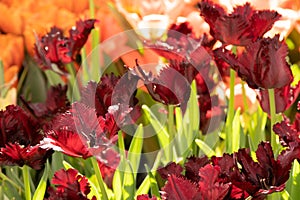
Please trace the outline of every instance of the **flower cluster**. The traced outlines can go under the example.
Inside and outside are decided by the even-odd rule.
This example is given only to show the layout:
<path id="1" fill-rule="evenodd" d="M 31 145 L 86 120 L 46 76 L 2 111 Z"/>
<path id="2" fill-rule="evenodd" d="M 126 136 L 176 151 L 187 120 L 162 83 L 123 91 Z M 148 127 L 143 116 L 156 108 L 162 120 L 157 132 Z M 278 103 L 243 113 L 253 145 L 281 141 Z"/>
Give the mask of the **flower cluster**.
<path id="1" fill-rule="evenodd" d="M 75 75 L 77 65 L 81 64 L 81 48 L 85 45 L 97 19 L 79 20 L 66 37 L 64 30 L 53 26 L 46 35 L 36 38 L 35 53 L 40 67 L 58 72 L 58 74 L 41 71 L 49 87 L 44 102 L 29 101 L 30 95 L 26 96 L 26 91 L 21 90 L 20 105 L 11 105 L 0 111 L 0 166 L 30 166 L 39 176 L 44 167 L 44 174 L 35 194 L 42 192 L 47 200 L 60 199 L 80 199 L 84 200 L 132 198 L 136 196 L 138 200 L 225 199 L 239 200 L 248 199 L 264 199 L 270 194 L 283 191 L 286 187 L 291 175 L 295 172 L 300 158 L 300 113 L 296 111 L 286 112 L 281 123 L 274 112 L 283 113 L 289 108 L 294 107 L 300 93 L 300 83 L 295 83 L 292 71 L 288 61 L 288 45 L 278 36 L 264 37 L 281 16 L 276 11 L 264 10 L 255 10 L 249 3 L 235 7 L 231 13 L 227 13 L 225 9 L 209 0 L 203 0 L 197 4 L 202 18 L 210 27 L 210 34 L 197 35 L 189 23 L 175 23 L 170 26 L 165 36 L 155 41 L 144 41 L 144 52 L 153 51 L 162 58 L 156 69 L 146 70 L 139 59 L 135 59 L 135 66 L 125 66 L 123 60 L 116 61 L 115 68 L 104 71 L 98 82 L 87 80 L 99 75 L 93 73 L 98 66 L 95 59 L 83 64 L 82 77 Z M 227 99 L 222 93 L 227 84 L 223 79 L 230 74 L 230 91 L 233 98 L 234 80 L 234 69 L 237 76 L 258 92 L 257 97 L 263 111 L 259 110 L 254 114 L 247 112 L 241 115 L 240 110 L 235 111 L 230 98 L 227 111 L 224 105 Z M 1 178 L 14 186 L 11 190 L 3 183 L 4 192 L 20 190 L 20 198 L 30 199 L 31 191 L 28 176 L 29 168 L 23 167 L 23 180 L 16 177 L 10 179 L 11 172 L 5 167 L 0 170 Z M 151 109 L 158 105 L 160 113 L 166 114 L 167 124 L 160 123 L 161 116 L 157 117 Z M 139 173 L 144 164 L 148 177 L 140 185 L 140 180 L 144 175 Z M 158 154 L 152 157 L 151 150 L 164 150 L 165 155 Z M 54 169 L 58 169 L 51 178 L 47 170 L 49 165 Z M 266 112 L 270 114 L 270 131 L 262 129 L 269 126 Z M 24 180 L 24 189 L 13 183 Z M 156 160 L 150 168 L 147 162 L 155 157 Z M 164 165 L 157 170 L 158 174 L 152 172 L 160 165 Z M 263 134 L 256 139 L 256 131 Z M 273 139 L 278 134 L 280 143 Z M 47 160 L 53 154 L 52 159 L 44 166 Z M 248 124 L 251 116 L 255 116 L 252 122 Z M 62 83 L 55 86 L 52 81 Z M 247 108 L 246 93 L 244 103 Z M 61 169 L 62 163 L 67 170 Z M 100 55 L 91 55 L 98 59 Z M 222 128 L 223 120 L 227 124 Z M 135 129 L 135 135 L 129 134 Z M 298 183 L 289 183 L 293 187 Z M 135 34 L 134 39 L 141 39 Z M 270 140 L 263 140 L 270 136 Z"/>
<path id="2" fill-rule="evenodd" d="M 64 65 L 73 61 L 77 61 L 79 56 L 80 50 L 86 42 L 88 38 L 89 34 L 94 27 L 96 20 L 92 19 L 84 21 L 80 20 L 76 22 L 76 26 L 72 27 L 69 31 L 69 37 L 64 36 L 63 30 L 56 27 L 52 27 L 49 33 L 48 33 L 41 38 L 36 41 L 35 48 L 35 54 L 40 64 L 46 69 L 55 69 L 59 72 L 65 72 Z M 56 64 L 56 68 L 52 66 Z"/>
<path id="3" fill-rule="evenodd" d="M 270 113 L 269 108 L 268 93 L 267 89 L 275 88 L 276 104 L 276 112 L 279 113 L 288 109 L 291 104 L 295 101 L 299 93 L 299 85 L 292 87 L 293 76 L 289 65 L 286 59 L 288 52 L 288 48 L 285 42 L 280 40 L 278 34 L 272 38 L 264 37 L 264 34 L 271 29 L 273 24 L 280 18 L 280 14 L 274 11 L 264 10 L 254 10 L 248 2 L 244 5 L 235 7 L 232 13 L 227 14 L 223 8 L 216 4 L 208 0 L 199 2 L 200 14 L 210 26 L 210 34 L 217 40 L 221 41 L 223 45 L 212 52 L 220 65 L 226 63 L 237 72 L 239 77 L 246 82 L 252 88 L 259 89 L 258 98 L 264 111 Z M 226 49 L 226 45 L 233 45 L 241 50 L 235 53 Z"/>
<path id="4" fill-rule="evenodd" d="M 213 157 L 209 160 L 206 156 L 202 157 L 190 157 L 184 165 L 184 168 L 180 165 L 173 162 L 158 170 L 161 177 L 167 181 L 165 185 L 162 189 L 162 199 L 210 199 L 214 200 L 221 199 L 245 199 L 251 197 L 257 199 L 265 199 L 266 195 L 283 190 L 288 179 L 293 160 L 299 156 L 299 151 L 283 151 L 275 160 L 271 145 L 267 142 L 262 142 L 256 151 L 256 157 L 258 162 L 254 161 L 250 154 L 249 149 L 241 149 L 237 152 L 233 154 L 225 154 L 221 157 Z M 139 199 L 151 199 L 140 195 Z"/>

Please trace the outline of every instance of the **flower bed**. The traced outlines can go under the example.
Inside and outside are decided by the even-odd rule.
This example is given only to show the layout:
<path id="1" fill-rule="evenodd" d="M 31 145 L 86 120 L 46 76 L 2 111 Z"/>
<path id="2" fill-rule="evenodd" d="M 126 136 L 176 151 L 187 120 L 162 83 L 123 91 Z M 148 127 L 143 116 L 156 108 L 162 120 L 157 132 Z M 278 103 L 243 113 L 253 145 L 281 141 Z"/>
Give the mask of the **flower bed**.
<path id="1" fill-rule="evenodd" d="M 150 27 L 141 27 L 139 22 L 133 24 L 133 15 L 119 8 L 119 4 L 110 2 L 108 6 L 115 21 L 119 21 L 123 30 L 107 36 L 101 41 L 99 32 L 106 33 L 107 26 L 98 26 L 106 20 L 94 18 L 96 6 L 90 1 L 91 19 L 80 19 L 68 30 L 54 26 L 45 33 L 36 34 L 32 55 L 26 53 L 8 62 L 11 54 L 6 54 L 5 61 L 0 63 L 0 102 L 4 102 L 0 112 L 0 199 L 7 199 L 135 199 L 142 200 L 168 199 L 173 200 L 196 199 L 297 199 L 300 195 L 299 189 L 300 179 L 300 107 L 299 94 L 300 32 L 290 27 L 288 36 L 271 28 L 283 16 L 274 10 L 257 10 L 249 3 L 237 6 L 231 11 L 209 0 L 203 0 L 197 4 L 197 11 L 201 18 L 197 29 L 194 21 L 172 21 L 170 11 L 180 11 L 165 8 L 163 25 L 168 15 L 170 24 L 168 28 L 160 27 L 159 15 L 138 19 Z M 13 83 L 6 77 L 11 64 L 21 69 Z M 142 15 L 151 11 L 142 9 L 136 12 Z M 10 100 L 12 93 L 17 93 L 17 97 Z M 88 4 L 81 1 L 85 11 Z"/>

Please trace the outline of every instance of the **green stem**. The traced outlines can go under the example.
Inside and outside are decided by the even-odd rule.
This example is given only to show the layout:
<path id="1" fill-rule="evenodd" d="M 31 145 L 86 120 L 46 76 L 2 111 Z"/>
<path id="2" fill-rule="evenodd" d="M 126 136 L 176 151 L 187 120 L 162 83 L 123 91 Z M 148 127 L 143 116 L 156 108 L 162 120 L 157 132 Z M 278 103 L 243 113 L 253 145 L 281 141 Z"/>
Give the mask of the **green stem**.
<path id="1" fill-rule="evenodd" d="M 31 200 L 30 182 L 29 177 L 29 169 L 27 165 L 24 165 L 22 168 L 23 178 L 24 182 L 25 194 L 25 199 L 27 200 Z"/>
<path id="2" fill-rule="evenodd" d="M 174 129 L 174 107 L 173 105 L 169 105 L 168 108 L 168 126 L 169 140 L 169 144 L 171 144 L 172 141 L 174 137 L 174 131 L 173 133 Z M 173 148 L 171 147 L 172 145 L 169 145 L 169 152 L 168 152 L 170 156 L 170 158 L 173 158 Z"/>
<path id="3" fill-rule="evenodd" d="M 95 18 L 95 9 L 94 0 L 89 0 L 89 4 L 90 16 L 91 18 Z"/>
<path id="4" fill-rule="evenodd" d="M 70 88 L 69 88 L 71 92 L 71 98 L 69 98 L 73 101 L 72 102 L 80 99 L 80 93 L 77 80 L 76 77 L 76 72 L 74 68 L 74 66 L 71 62 L 70 64 L 66 64 L 66 67 L 70 75 L 69 78 L 69 84 Z"/>
<path id="5" fill-rule="evenodd" d="M 91 77 L 90 72 L 88 66 L 88 62 L 86 49 L 84 46 L 81 51 L 82 63 L 82 82 L 85 86 L 91 79 Z"/>
<path id="6" fill-rule="evenodd" d="M 6 181 L 10 183 L 12 185 L 19 191 L 24 192 L 23 190 L 19 185 L 9 178 L 5 175 L 5 173 L 4 175 L 0 169 L 0 180 L 1 178 L 3 182 Z"/>
<path id="7" fill-rule="evenodd" d="M 248 112 L 249 106 L 247 102 L 247 97 L 245 87 L 245 82 L 243 81 L 241 82 L 242 86 L 242 92 L 243 100 L 244 108 L 244 112 Z"/>
<path id="8" fill-rule="evenodd" d="M 274 89 L 268 89 L 269 99 L 270 109 L 271 127 L 270 133 L 271 135 L 271 145 L 276 156 L 279 149 L 278 144 L 279 144 L 278 137 L 273 131 L 273 127 L 276 122 L 276 111 L 275 98 Z"/>
<path id="9" fill-rule="evenodd" d="M 228 114 L 226 130 L 226 149 L 228 153 L 233 153 L 232 144 L 231 140 L 235 138 L 232 137 L 232 124 L 234 116 L 234 93 L 235 75 L 235 71 L 232 69 L 230 69 L 230 95 L 228 109 Z"/>
<path id="10" fill-rule="evenodd" d="M 92 164 L 94 169 L 98 184 L 98 187 L 99 185 L 101 191 L 102 197 L 103 200 L 108 200 L 108 198 L 104 184 L 104 182 L 102 178 L 101 172 L 99 168 L 99 166 L 96 159 L 97 158 L 91 157 Z"/>

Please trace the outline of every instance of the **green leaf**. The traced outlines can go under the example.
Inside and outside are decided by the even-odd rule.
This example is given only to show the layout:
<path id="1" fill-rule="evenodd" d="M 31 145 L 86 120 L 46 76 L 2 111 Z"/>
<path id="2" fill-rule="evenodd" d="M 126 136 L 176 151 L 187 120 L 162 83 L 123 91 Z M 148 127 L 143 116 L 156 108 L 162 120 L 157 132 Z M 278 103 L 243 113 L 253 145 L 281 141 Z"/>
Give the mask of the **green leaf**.
<path id="1" fill-rule="evenodd" d="M 292 168 L 289 181 L 286 188 L 287 188 L 288 192 L 290 195 L 291 199 L 300 199 L 300 193 L 299 189 L 300 185 L 300 165 L 298 161 L 296 159 L 293 164 L 293 168 Z"/>
<path id="2" fill-rule="evenodd" d="M 148 174 L 144 179 L 142 183 L 140 185 L 135 194 L 135 198 L 139 195 L 143 194 L 147 194 L 151 186 L 150 183 L 150 178 Z M 161 159 L 163 151 L 160 151 L 157 155 L 155 161 L 151 170 L 153 175 L 154 177 L 156 173 L 156 171 L 158 167 L 161 162 Z"/>
<path id="3" fill-rule="evenodd" d="M 300 66 L 296 64 L 295 64 L 291 66 L 291 69 L 294 79 L 291 85 L 294 86 L 296 86 L 300 80 Z"/>
<path id="4" fill-rule="evenodd" d="M 65 84 L 60 75 L 51 70 L 45 70 L 44 72 L 51 87 L 52 86 L 60 84 L 64 85 Z"/>
<path id="5" fill-rule="evenodd" d="M 169 135 L 167 131 L 166 132 L 166 127 L 162 125 L 155 115 L 154 114 L 147 105 L 143 105 L 142 108 L 145 114 L 145 115 L 150 122 L 157 134 L 158 139 L 161 147 L 162 148 L 166 147 L 169 143 Z"/>
<path id="6" fill-rule="evenodd" d="M 205 142 L 199 139 L 196 139 L 195 142 L 199 147 L 201 151 L 202 150 L 206 156 L 210 157 L 216 155 L 215 151 L 208 146 Z"/>
<path id="7" fill-rule="evenodd" d="M 49 163 L 47 162 L 45 167 L 44 170 L 42 177 L 35 192 L 33 196 L 33 200 L 42 200 L 44 199 L 45 191 L 46 193 L 47 181 L 49 172 L 50 166 L 49 168 Z"/>
<path id="8" fill-rule="evenodd" d="M 123 174 L 125 173 L 118 168 L 123 168 L 120 166 L 122 163 L 121 161 L 118 167 L 115 171 L 113 178 L 112 185 L 115 197 L 116 200 L 121 200 L 122 198 L 122 192 L 121 187 L 123 184 Z"/>
<path id="9" fill-rule="evenodd" d="M 241 109 L 239 108 L 238 108 L 233 119 L 232 126 L 232 134 L 230 138 L 230 139 L 232 143 L 231 147 L 232 147 L 231 151 L 229 153 L 237 152 L 239 150 L 240 146 L 240 113 Z"/>
<path id="10" fill-rule="evenodd" d="M 69 168 L 74 169 L 75 169 L 71 164 L 66 161 L 63 161 L 63 165 L 66 170 L 71 169 Z"/>
<path id="11" fill-rule="evenodd" d="M 124 174 L 123 185 L 122 189 L 122 193 L 123 199 L 129 200 L 133 200 L 134 199 L 134 195 L 132 194 L 135 194 L 136 186 L 134 171 L 133 170 L 130 162 L 128 160 L 126 163 L 126 170 Z"/>
<path id="12" fill-rule="evenodd" d="M 91 62 L 90 67 L 91 67 L 90 72 L 91 70 L 91 76 L 92 80 L 96 81 L 96 82 L 100 81 L 101 75 L 101 74 L 100 55 L 100 50 L 99 46 L 100 40 L 100 30 L 98 29 L 94 29 L 91 31 L 92 43 L 92 50 L 90 53 L 89 57 L 91 58 Z"/>
<path id="13" fill-rule="evenodd" d="M 18 85 L 18 86 L 22 87 L 21 94 L 24 95 L 26 100 L 30 100 L 32 102 L 43 102 L 46 98 L 47 88 L 46 84 L 46 80 L 42 71 L 41 70 L 33 60 L 27 56 L 24 63 L 24 68 L 26 68 L 25 73 L 24 82 L 22 82 L 22 85 Z"/>
<path id="14" fill-rule="evenodd" d="M 251 118 L 252 119 L 247 122 L 249 125 L 249 138 L 248 136 L 250 148 L 251 151 L 255 151 L 257 147 L 261 141 L 265 141 L 266 137 L 266 130 L 265 130 L 267 119 L 267 114 L 264 112 L 263 111 L 259 105 L 257 111 L 253 114 L 252 114 Z"/>
<path id="15" fill-rule="evenodd" d="M 112 184 L 115 197 L 116 200 L 122 200 L 123 198 L 123 190 L 122 190 L 124 178 L 124 173 L 126 169 L 126 165 L 125 160 L 126 159 L 125 152 L 125 147 L 122 131 L 119 131 L 118 134 L 118 144 L 120 156 L 120 161 L 119 165 L 115 171 Z"/>
<path id="16" fill-rule="evenodd" d="M 140 124 L 137 129 L 134 135 L 129 148 L 128 155 L 128 159 L 131 164 L 133 172 L 135 173 L 135 182 L 136 180 L 136 174 L 138 171 L 139 166 L 140 162 L 141 153 L 143 144 L 143 128 L 142 124 Z"/>
<path id="17" fill-rule="evenodd" d="M 91 188 L 91 190 L 89 194 L 88 193 L 88 197 L 91 199 L 94 195 L 97 199 L 101 199 L 101 194 L 96 186 L 97 184 L 97 180 L 96 175 L 92 175 L 92 176 L 88 178 Z M 112 196 L 112 194 L 111 194 L 112 192 L 109 192 L 110 196 Z M 108 187 L 107 189 L 106 187 L 106 191 L 109 191 Z"/>
<path id="18" fill-rule="evenodd" d="M 160 197 L 159 188 L 156 180 L 154 176 L 149 169 L 147 165 L 145 165 L 146 170 L 147 168 L 150 183 L 151 193 L 152 197 L 155 196 L 159 198 Z"/>

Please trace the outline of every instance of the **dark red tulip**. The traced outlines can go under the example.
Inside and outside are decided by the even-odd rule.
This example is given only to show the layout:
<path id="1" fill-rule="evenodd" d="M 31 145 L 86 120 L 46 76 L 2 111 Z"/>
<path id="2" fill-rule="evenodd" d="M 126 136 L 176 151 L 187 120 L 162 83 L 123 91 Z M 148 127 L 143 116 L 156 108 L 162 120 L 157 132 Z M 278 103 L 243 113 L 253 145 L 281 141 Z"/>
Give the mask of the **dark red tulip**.
<path id="1" fill-rule="evenodd" d="M 233 12 L 229 14 L 225 12 L 225 9 L 209 0 L 202 0 L 198 5 L 200 9 L 200 14 L 209 25 L 210 27 L 210 33 L 215 39 L 220 40 L 224 44 L 241 45 L 245 46 L 250 44 L 263 36 L 266 32 L 270 30 L 275 22 L 280 18 L 280 14 L 274 11 L 266 10 L 255 10 L 251 7 L 249 2 L 242 6 L 238 6 L 234 8 Z"/>
<path id="2" fill-rule="evenodd" d="M 237 183 L 241 183 L 239 187 L 236 183 L 235 185 L 240 188 L 245 190 L 252 196 L 256 198 L 265 198 L 266 195 L 274 192 L 278 192 L 284 190 L 285 184 L 289 178 L 289 172 L 291 168 L 294 159 L 290 156 L 286 156 L 286 152 L 282 152 L 275 160 L 271 145 L 266 142 L 262 142 L 258 147 L 256 151 L 256 155 L 258 162 L 254 162 L 250 155 L 249 151 L 245 149 L 240 149 L 237 154 L 237 159 L 242 168 L 241 170 L 242 174 L 241 181 Z"/>
<path id="3" fill-rule="evenodd" d="M 21 107 L 11 105 L 7 107 L 5 111 L 0 111 L 0 165 L 18 165 L 20 166 L 27 165 L 37 170 L 41 169 L 46 161 L 47 158 L 52 154 L 52 150 L 48 150 L 42 149 L 40 143 L 44 136 L 42 133 L 42 128 L 38 121 L 34 119 L 25 112 Z"/>
<path id="4" fill-rule="evenodd" d="M 84 20 L 84 21 L 80 20 L 76 22 L 76 26 L 69 30 L 69 37 L 64 36 L 63 32 L 64 31 L 56 27 L 52 27 L 50 31 L 45 35 L 40 38 L 38 38 L 35 44 L 35 50 L 36 58 L 41 65 L 46 69 L 51 69 L 59 73 L 65 73 L 66 71 L 64 65 L 71 62 L 76 60 L 80 50 L 86 42 L 91 31 L 94 27 L 96 20 L 92 19 Z"/>
<path id="5" fill-rule="evenodd" d="M 142 68 L 137 64 L 137 65 L 132 73 L 136 76 L 140 78 L 143 82 L 152 98 L 157 101 L 165 104 L 182 105 L 184 108 L 189 98 L 190 92 L 190 86 L 186 79 L 178 72 L 170 67 L 166 67 L 160 70 L 159 74 L 157 76 L 153 76 L 151 72 L 148 73 L 144 72 Z"/>
<path id="6" fill-rule="evenodd" d="M 46 137 L 43 141 L 43 148 L 48 149 L 52 149 L 60 151 L 70 156 L 77 157 L 82 157 L 85 159 L 92 156 L 96 156 L 100 161 L 106 162 L 111 152 L 113 143 L 115 142 L 117 138 L 116 134 L 119 129 L 115 127 L 115 125 L 112 126 L 111 123 L 117 124 L 111 121 L 113 119 L 107 119 L 111 122 L 108 123 L 106 118 L 101 116 L 97 117 L 95 109 L 90 108 L 85 105 L 77 102 L 72 104 L 72 108 L 64 113 L 59 115 L 52 121 L 51 126 L 47 132 L 46 130 Z"/>
<path id="7" fill-rule="evenodd" d="M 77 170 L 73 169 L 70 169 L 66 170 L 62 169 L 56 172 L 55 172 L 54 176 L 51 181 L 51 183 L 56 186 L 54 187 L 49 187 L 47 191 L 48 195 L 48 196 L 47 200 L 61 200 L 72 199 L 85 200 L 89 200 L 88 195 L 90 192 L 90 185 L 87 178 L 81 175 L 79 175 Z M 92 196 L 91 200 L 96 200 L 96 196 Z"/>
<path id="8" fill-rule="evenodd" d="M 219 49 L 214 52 L 216 57 L 217 56 L 222 59 L 230 65 L 234 69 L 238 72 L 239 77 L 246 81 L 251 88 L 262 88 L 266 89 L 277 88 L 281 88 L 290 84 L 293 80 L 293 76 L 290 67 L 286 61 L 286 57 L 288 53 L 288 48 L 285 42 L 279 40 L 279 36 L 277 35 L 273 38 L 263 38 L 256 41 L 246 46 L 244 51 L 241 55 L 237 55 L 237 57 L 227 50 L 223 49 Z"/>

